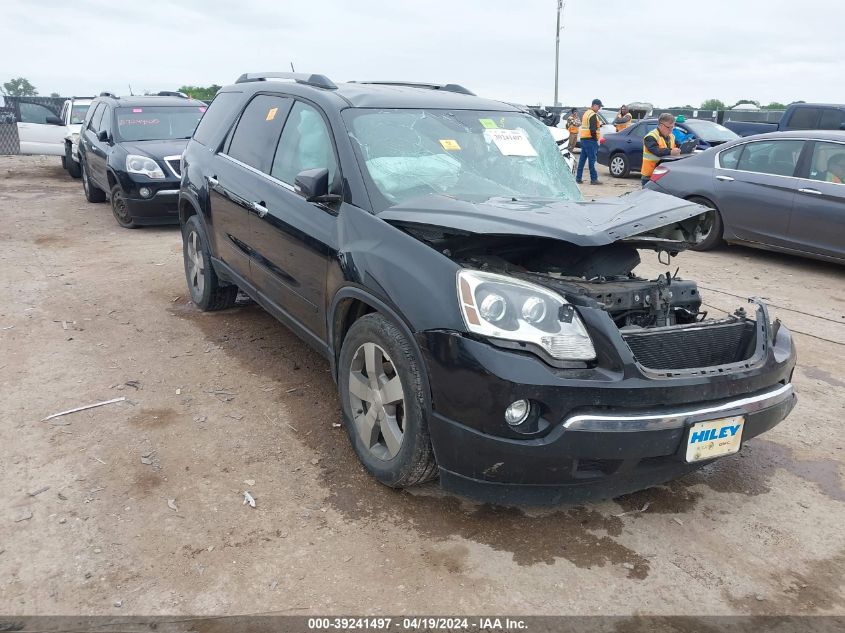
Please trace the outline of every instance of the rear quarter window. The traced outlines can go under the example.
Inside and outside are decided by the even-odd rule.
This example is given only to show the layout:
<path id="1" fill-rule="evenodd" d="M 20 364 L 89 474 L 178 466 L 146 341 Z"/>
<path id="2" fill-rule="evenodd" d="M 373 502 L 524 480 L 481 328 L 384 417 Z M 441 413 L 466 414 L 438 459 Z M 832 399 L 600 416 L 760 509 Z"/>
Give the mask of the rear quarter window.
<path id="1" fill-rule="evenodd" d="M 229 128 L 242 98 L 242 92 L 222 92 L 217 94 L 203 115 L 193 136 L 194 140 L 206 146 L 219 145 Z"/>

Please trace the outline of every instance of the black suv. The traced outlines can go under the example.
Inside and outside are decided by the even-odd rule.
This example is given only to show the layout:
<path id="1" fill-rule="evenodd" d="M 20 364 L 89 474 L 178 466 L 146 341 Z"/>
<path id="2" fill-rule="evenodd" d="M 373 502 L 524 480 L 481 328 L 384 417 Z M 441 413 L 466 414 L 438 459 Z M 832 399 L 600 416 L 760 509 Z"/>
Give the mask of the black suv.
<path id="1" fill-rule="evenodd" d="M 709 210 L 689 202 L 649 191 L 585 203 L 544 124 L 510 106 L 474 96 L 458 86 L 333 82 L 321 75 L 275 73 L 243 76 L 216 96 L 186 149 L 179 205 L 186 275 L 192 299 L 204 311 L 232 307 L 239 287 L 327 358 L 338 383 L 345 427 L 360 461 L 381 483 L 400 488 L 439 476 L 442 487 L 500 502 L 549 502 L 619 494 L 670 479 L 739 449 L 742 443 L 781 422 L 796 402 L 790 381 L 796 357 L 789 332 L 757 301 L 725 318 L 708 319 L 695 283 L 668 273 L 650 281 L 633 275 L 641 249 L 654 249 L 667 259 L 699 240 Z"/>
<path id="2" fill-rule="evenodd" d="M 124 228 L 135 228 L 140 225 L 178 223 L 178 194 L 181 177 L 180 164 L 182 152 L 206 109 L 205 103 L 191 99 L 181 93 L 163 92 L 153 96 L 117 97 L 109 93 L 103 93 L 93 101 L 89 108 L 80 132 L 79 149 L 83 187 L 87 201 L 96 203 L 110 199 L 115 220 Z"/>

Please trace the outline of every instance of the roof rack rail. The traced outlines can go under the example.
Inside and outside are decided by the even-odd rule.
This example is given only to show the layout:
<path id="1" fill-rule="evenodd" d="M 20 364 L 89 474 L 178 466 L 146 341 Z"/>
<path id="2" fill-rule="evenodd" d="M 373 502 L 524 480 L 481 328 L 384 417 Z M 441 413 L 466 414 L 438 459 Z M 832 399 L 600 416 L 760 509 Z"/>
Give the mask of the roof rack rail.
<path id="1" fill-rule="evenodd" d="M 104 97 L 119 98 L 114 94 L 108 91 L 104 91 L 99 94 L 100 97 Z"/>
<path id="2" fill-rule="evenodd" d="M 244 73 L 237 79 L 235 83 L 244 83 L 256 81 L 265 81 L 269 79 L 278 79 L 291 80 L 299 83 L 332 90 L 337 89 L 337 85 L 324 75 L 318 74 L 287 72 L 264 72 L 262 73 Z"/>
<path id="3" fill-rule="evenodd" d="M 351 81 L 348 83 L 370 84 L 409 87 L 444 91 L 473 96 L 477 96 L 473 92 L 461 85 L 452 83 L 442 84 L 438 84 L 422 82 L 396 81 Z"/>
<path id="4" fill-rule="evenodd" d="M 169 91 L 163 90 L 165 91 L 160 91 L 156 93 L 156 96 L 167 96 L 178 97 L 187 99 L 191 98 L 183 92 L 175 91 Z"/>

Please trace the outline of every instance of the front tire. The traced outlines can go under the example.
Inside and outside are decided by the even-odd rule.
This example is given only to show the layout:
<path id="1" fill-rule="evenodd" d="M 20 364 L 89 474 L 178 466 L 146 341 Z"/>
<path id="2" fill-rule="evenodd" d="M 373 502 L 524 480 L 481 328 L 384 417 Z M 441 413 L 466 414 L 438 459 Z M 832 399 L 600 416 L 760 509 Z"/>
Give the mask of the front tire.
<path id="1" fill-rule="evenodd" d="M 234 307 L 239 288 L 234 285 L 225 285 L 221 282 L 212 265 L 208 243 L 198 217 L 194 215 L 189 218 L 182 228 L 183 246 L 183 256 L 187 285 L 193 302 L 203 311 L 216 311 Z"/>
<path id="2" fill-rule="evenodd" d="M 622 178 L 627 177 L 630 173 L 630 164 L 627 156 L 623 153 L 615 153 L 610 158 L 608 165 L 610 175 L 617 178 Z"/>
<path id="3" fill-rule="evenodd" d="M 63 165 L 72 178 L 77 179 L 81 177 L 81 173 L 80 164 L 73 159 L 71 144 L 66 144 L 65 149 L 65 155 Z"/>
<path id="4" fill-rule="evenodd" d="M 126 197 L 120 185 L 116 185 L 112 188 L 110 196 L 113 214 L 116 220 L 121 227 L 128 229 L 134 229 L 138 227 L 131 215 Z"/>
<path id="5" fill-rule="evenodd" d="M 724 244 L 723 235 L 724 227 L 721 215 L 715 204 L 709 200 L 705 198 L 697 196 L 692 196 L 687 200 L 707 207 L 712 210 L 712 219 L 708 222 L 703 223 L 706 230 L 698 230 L 697 236 L 699 240 L 692 250 L 699 251 L 706 251 L 715 249 Z"/>
<path id="6" fill-rule="evenodd" d="M 368 472 L 384 485 L 395 488 L 403 488 L 435 479 L 438 471 L 431 444 L 426 417 L 428 406 L 427 386 L 421 369 L 422 363 L 407 338 L 398 327 L 382 315 L 376 313 L 363 316 L 354 323 L 344 339 L 338 364 L 338 380 L 345 427 L 356 454 Z"/>
<path id="7" fill-rule="evenodd" d="M 87 201 L 91 203 L 100 203 L 105 201 L 106 197 L 104 191 L 100 189 L 95 185 L 91 181 L 88 175 L 88 170 L 85 164 L 82 162 L 81 170 L 83 189 Z"/>

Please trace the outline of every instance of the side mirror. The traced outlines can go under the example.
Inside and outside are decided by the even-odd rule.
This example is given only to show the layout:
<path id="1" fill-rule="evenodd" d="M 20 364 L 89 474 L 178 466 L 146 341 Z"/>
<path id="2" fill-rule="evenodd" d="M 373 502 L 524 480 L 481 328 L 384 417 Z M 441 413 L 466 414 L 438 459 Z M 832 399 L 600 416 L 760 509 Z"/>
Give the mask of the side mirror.
<path id="1" fill-rule="evenodd" d="M 98 132 L 97 137 L 98 141 L 103 142 L 108 142 L 109 140 L 109 135 L 108 131 L 104 130 L 102 130 Z"/>
<path id="2" fill-rule="evenodd" d="M 329 193 L 329 171 L 325 168 L 317 168 L 301 171 L 295 178 L 294 188 L 295 192 L 304 197 L 307 202 L 319 202 L 323 203 L 332 202 L 340 200 L 340 196 Z"/>
<path id="3" fill-rule="evenodd" d="M 64 125 L 63 121 L 62 121 L 59 117 L 55 116 L 50 115 L 52 116 L 48 116 L 44 119 L 46 124 L 57 125 Z"/>

